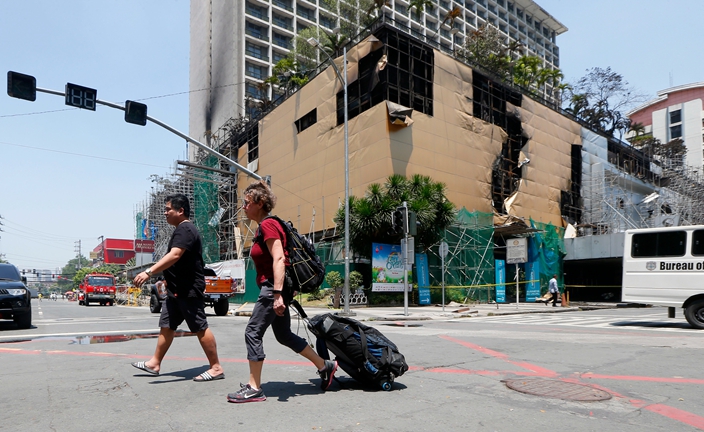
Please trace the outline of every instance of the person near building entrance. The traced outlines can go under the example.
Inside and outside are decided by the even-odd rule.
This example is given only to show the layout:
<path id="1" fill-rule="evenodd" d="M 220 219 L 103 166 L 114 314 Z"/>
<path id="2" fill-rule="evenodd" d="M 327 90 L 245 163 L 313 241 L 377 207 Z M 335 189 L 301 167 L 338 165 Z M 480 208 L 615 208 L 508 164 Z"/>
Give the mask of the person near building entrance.
<path id="1" fill-rule="evenodd" d="M 552 299 L 553 304 L 553 308 L 557 306 L 557 301 L 559 294 L 559 290 L 557 282 L 557 277 L 558 276 L 554 275 L 553 276 L 549 281 L 549 288 L 548 290 L 552 297 L 546 300 L 545 302 L 546 306 Z"/>
<path id="2" fill-rule="evenodd" d="M 211 367 L 192 379 L 197 382 L 203 382 L 224 379 L 225 375 L 218 358 L 216 342 L 213 334 L 209 328 L 205 313 L 204 292 L 205 288 L 204 265 L 202 255 L 202 240 L 197 228 L 190 220 L 190 203 L 184 194 L 173 194 L 166 198 L 164 214 L 168 223 L 176 227 L 167 246 L 168 253 L 149 269 L 138 274 L 134 279 L 135 286 L 139 287 L 151 277 L 153 273 L 163 272 L 166 281 L 167 297 L 162 307 L 159 323 L 160 330 L 154 355 L 150 360 L 132 363 L 133 366 L 152 375 L 159 375 L 162 361 L 174 339 L 176 329 L 185 320 L 190 331 L 195 333 Z"/>
<path id="3" fill-rule="evenodd" d="M 239 403 L 265 401 L 266 397 L 261 387 L 261 376 L 265 355 L 263 348 L 263 336 L 270 325 L 278 342 L 309 360 L 315 365 L 322 380 L 320 387 L 325 392 L 332 383 L 334 374 L 338 366 L 337 362 L 321 358 L 308 344 L 306 340 L 292 332 L 289 305 L 295 294 L 286 286 L 285 277 L 286 255 L 285 257 L 286 236 L 282 226 L 273 218 L 265 219 L 275 206 L 276 197 L 265 182 L 258 182 L 248 186 L 243 193 L 243 209 L 248 219 L 254 221 L 259 225 L 257 235 L 261 235 L 264 243 L 263 248 L 259 241 L 252 242 L 250 255 L 255 265 L 260 293 L 245 331 L 245 340 L 250 373 L 248 384 L 242 384 L 235 393 L 227 394 L 228 402 Z"/>

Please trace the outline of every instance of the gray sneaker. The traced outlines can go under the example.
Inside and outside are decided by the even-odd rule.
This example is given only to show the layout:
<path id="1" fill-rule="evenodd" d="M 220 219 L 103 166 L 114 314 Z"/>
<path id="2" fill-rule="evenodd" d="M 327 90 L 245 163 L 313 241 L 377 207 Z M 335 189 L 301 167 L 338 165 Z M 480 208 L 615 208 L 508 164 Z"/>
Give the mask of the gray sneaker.
<path id="1" fill-rule="evenodd" d="M 244 385 L 240 384 L 241 389 L 236 392 L 228 394 L 227 398 L 228 402 L 237 403 L 254 402 L 265 401 L 266 397 L 264 394 L 262 389 L 255 390 L 248 384 Z"/>
<path id="2" fill-rule="evenodd" d="M 325 360 L 325 369 L 322 371 L 317 371 L 322 380 L 320 387 L 324 392 L 329 388 L 332 383 L 334 377 L 334 373 L 335 373 L 338 367 L 337 361 Z"/>

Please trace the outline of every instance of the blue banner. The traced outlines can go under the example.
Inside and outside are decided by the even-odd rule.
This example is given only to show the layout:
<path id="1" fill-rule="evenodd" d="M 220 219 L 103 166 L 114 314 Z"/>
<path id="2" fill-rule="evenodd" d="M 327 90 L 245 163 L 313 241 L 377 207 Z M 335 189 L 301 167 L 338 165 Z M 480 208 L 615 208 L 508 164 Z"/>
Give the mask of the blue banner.
<path id="1" fill-rule="evenodd" d="M 496 303 L 506 303 L 506 292 L 505 277 L 506 279 L 505 265 L 506 265 L 504 260 L 495 260 L 495 272 L 496 294 Z"/>
<path id="2" fill-rule="evenodd" d="M 532 281 L 527 283 L 526 292 L 526 302 L 534 302 L 540 295 L 540 265 L 539 261 L 532 261 L 527 263 L 526 264 L 526 279 Z"/>
<path id="3" fill-rule="evenodd" d="M 415 254 L 415 260 L 418 282 L 419 304 L 427 305 L 431 304 L 429 282 L 429 271 L 427 255 L 425 254 Z"/>

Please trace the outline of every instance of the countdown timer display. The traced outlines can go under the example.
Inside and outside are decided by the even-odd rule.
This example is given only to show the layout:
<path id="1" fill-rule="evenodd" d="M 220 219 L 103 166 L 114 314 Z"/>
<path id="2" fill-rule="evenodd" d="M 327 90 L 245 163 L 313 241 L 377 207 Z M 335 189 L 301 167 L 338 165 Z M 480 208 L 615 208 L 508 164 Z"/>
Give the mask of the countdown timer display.
<path id="1" fill-rule="evenodd" d="M 65 100 L 65 104 L 70 106 L 96 111 L 97 90 L 70 83 L 66 83 Z"/>

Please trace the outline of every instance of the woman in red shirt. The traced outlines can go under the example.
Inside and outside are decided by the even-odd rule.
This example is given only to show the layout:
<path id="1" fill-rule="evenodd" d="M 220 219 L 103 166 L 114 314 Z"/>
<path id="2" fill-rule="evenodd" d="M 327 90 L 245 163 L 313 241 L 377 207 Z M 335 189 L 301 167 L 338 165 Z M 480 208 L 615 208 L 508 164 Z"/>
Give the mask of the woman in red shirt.
<path id="1" fill-rule="evenodd" d="M 307 358 L 315 365 L 322 380 L 321 388 L 324 392 L 331 385 L 338 362 L 323 359 L 308 345 L 307 341 L 291 331 L 289 304 L 294 294 L 285 284 L 285 268 L 287 261 L 285 254 L 286 236 L 282 226 L 273 218 L 266 218 L 275 206 L 277 199 L 265 182 L 258 182 L 248 186 L 244 192 L 243 208 L 247 217 L 259 225 L 256 235 L 264 241 L 254 241 L 250 250 L 250 256 L 254 261 L 257 274 L 257 283 L 260 289 L 260 293 L 245 331 L 245 339 L 250 372 L 249 382 L 234 393 L 228 394 L 228 401 L 235 403 L 262 401 L 266 400 L 261 385 L 261 373 L 265 357 L 262 340 L 267 328 L 271 326 L 278 342 Z"/>

